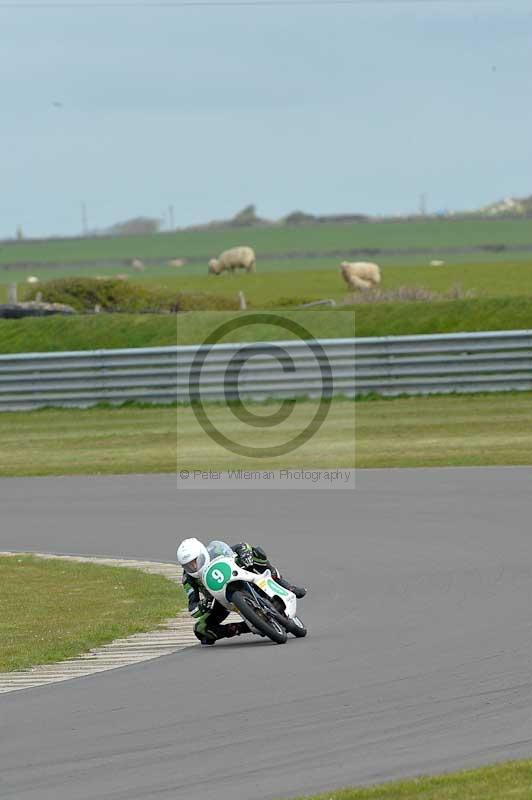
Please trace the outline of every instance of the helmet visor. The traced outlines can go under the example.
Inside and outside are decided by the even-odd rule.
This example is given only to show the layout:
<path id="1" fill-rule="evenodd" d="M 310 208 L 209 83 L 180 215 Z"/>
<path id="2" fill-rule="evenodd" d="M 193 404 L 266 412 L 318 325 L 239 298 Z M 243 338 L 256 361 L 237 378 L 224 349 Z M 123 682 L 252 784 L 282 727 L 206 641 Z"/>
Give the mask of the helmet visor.
<path id="1" fill-rule="evenodd" d="M 206 558 L 204 553 L 199 553 L 198 557 L 183 565 L 183 570 L 189 574 L 195 574 L 201 571 L 206 562 Z"/>

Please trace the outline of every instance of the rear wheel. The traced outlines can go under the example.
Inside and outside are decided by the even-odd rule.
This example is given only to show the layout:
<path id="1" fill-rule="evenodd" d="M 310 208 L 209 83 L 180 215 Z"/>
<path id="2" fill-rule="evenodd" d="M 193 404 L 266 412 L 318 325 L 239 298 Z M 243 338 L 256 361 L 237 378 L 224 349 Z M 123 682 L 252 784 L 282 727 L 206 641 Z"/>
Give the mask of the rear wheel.
<path id="1" fill-rule="evenodd" d="M 273 641 L 279 644 L 284 644 L 287 639 L 287 633 L 268 609 L 263 607 L 255 598 L 246 592 L 237 591 L 232 594 L 231 601 L 245 619 L 254 627 Z"/>

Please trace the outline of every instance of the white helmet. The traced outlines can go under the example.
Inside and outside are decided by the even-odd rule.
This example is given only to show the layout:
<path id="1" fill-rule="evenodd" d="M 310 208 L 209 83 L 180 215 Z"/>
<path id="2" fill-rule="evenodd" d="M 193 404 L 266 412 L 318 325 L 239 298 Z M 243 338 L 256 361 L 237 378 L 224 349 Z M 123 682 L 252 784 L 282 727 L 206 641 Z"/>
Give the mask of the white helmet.
<path id="1" fill-rule="evenodd" d="M 203 569 L 210 560 L 210 556 L 207 549 L 202 542 L 195 538 L 190 538 L 182 541 L 177 550 L 177 561 L 183 568 L 185 572 L 193 577 L 198 577 Z"/>

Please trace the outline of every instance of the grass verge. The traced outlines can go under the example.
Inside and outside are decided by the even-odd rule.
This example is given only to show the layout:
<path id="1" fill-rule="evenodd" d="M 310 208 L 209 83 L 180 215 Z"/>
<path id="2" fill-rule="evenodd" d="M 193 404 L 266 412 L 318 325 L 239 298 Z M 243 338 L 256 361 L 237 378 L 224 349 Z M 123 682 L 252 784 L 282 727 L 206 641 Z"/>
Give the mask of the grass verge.
<path id="1" fill-rule="evenodd" d="M 332 403 L 328 417 L 318 432 L 303 446 L 281 457 L 262 459 L 234 455 L 217 445 L 199 425 L 190 407 L 100 408 L 85 410 L 45 410 L 33 412 L 5 412 L 0 415 L 0 476 L 174 472 L 177 466 L 183 469 L 273 469 L 285 467 L 317 468 L 338 467 L 422 467 L 532 464 L 532 392 L 499 394 L 416 397 L 360 402 L 338 399 Z M 259 447 L 291 439 L 307 425 L 316 408 L 313 400 L 296 403 L 288 419 L 275 428 L 252 428 L 236 419 L 229 407 L 214 404 L 206 406 L 212 423 L 234 440 Z M 253 406 L 253 413 L 271 414 L 273 403 Z"/>
<path id="2" fill-rule="evenodd" d="M 29 668 L 34 665 L 52 663 L 72 657 L 118 638 L 153 629 L 166 618 L 176 615 L 184 606 L 181 588 L 161 576 L 147 574 L 135 569 L 111 567 L 93 564 L 38 559 L 29 555 L 0 557 L 0 607 L 2 611 L 0 622 L 0 671 L 11 671 Z"/>
<path id="3" fill-rule="evenodd" d="M 528 800 L 532 795 L 532 760 L 510 762 L 479 769 L 459 772 L 454 774 L 421 778 L 390 783 L 368 788 L 355 788 L 329 792 L 311 797 L 300 798 L 297 800 Z"/>
<path id="4" fill-rule="evenodd" d="M 245 312 L 196 311 L 177 315 L 133 314 L 102 314 L 93 316 L 37 318 L 13 320 L 0 320 L 0 353 L 44 352 L 194 344 L 200 342 L 219 325 L 236 316 L 243 317 Z M 512 298 L 508 297 L 428 302 L 399 302 L 357 306 L 354 312 L 356 336 L 401 335 L 532 328 L 532 297 Z M 324 310 L 304 310 L 268 309 L 272 313 L 278 313 L 305 326 L 315 338 L 342 338 L 353 336 L 353 308 Z M 291 338 L 291 334 L 276 327 L 262 325 L 246 327 L 232 333 L 226 340 L 237 341 L 268 341 Z"/>

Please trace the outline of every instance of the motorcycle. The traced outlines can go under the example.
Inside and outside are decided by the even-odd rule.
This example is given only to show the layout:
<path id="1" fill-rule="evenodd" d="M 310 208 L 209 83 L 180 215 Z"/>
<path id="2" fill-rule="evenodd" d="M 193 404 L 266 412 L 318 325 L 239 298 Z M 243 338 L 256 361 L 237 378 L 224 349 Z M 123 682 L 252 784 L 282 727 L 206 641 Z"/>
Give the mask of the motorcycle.
<path id="1" fill-rule="evenodd" d="M 236 612 L 247 624 L 253 633 L 270 638 L 274 643 L 285 644 L 288 632 L 299 639 L 307 635 L 307 631 L 296 612 L 297 602 L 296 596 L 290 591 L 279 585 L 273 578 L 269 569 L 261 573 L 252 572 L 242 568 L 236 563 L 233 552 L 228 546 L 226 552 L 211 559 L 202 571 L 201 580 L 207 591 L 213 598 L 230 611 Z"/>

